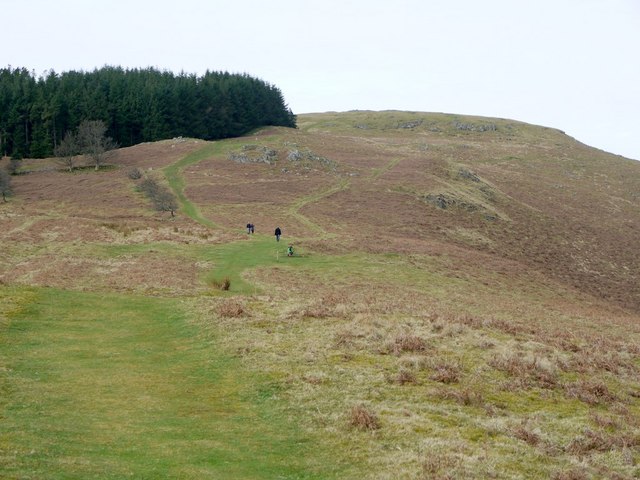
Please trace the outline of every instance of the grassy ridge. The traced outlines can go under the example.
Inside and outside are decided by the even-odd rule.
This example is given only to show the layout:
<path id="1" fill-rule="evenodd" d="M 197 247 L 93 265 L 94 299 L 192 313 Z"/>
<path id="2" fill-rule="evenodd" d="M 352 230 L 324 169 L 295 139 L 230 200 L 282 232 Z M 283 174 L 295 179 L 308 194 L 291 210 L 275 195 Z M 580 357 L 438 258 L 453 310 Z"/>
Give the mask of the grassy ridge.
<path id="1" fill-rule="evenodd" d="M 179 200 L 182 212 L 199 223 L 214 228 L 217 226 L 210 220 L 203 217 L 197 207 L 185 196 L 185 181 L 180 172 L 186 167 L 196 163 L 220 151 L 222 143 L 217 142 L 207 144 L 202 148 L 184 157 L 183 159 L 164 168 L 164 173 L 168 181 L 170 186 Z"/>
<path id="2" fill-rule="evenodd" d="M 215 339 L 201 336 L 187 324 L 175 301 L 116 295 L 100 295 L 45 289 L 38 291 L 36 300 L 24 305 L 21 313 L 11 314 L 2 331 L 2 421 L 4 434 L 0 446 L 0 477 L 21 479 L 25 474 L 40 478 L 316 478 L 307 472 L 305 441 L 290 423 L 269 407 L 267 379 L 243 374 L 235 361 L 221 354 L 215 347 Z"/>

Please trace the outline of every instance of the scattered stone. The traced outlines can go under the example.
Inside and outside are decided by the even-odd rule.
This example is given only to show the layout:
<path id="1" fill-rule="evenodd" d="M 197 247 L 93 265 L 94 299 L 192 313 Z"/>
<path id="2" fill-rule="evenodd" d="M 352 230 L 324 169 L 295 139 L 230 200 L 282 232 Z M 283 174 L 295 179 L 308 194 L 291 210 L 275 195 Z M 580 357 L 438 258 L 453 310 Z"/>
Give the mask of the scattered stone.
<path id="1" fill-rule="evenodd" d="M 412 129 L 423 124 L 423 120 L 419 119 L 421 120 L 410 121 L 401 123 L 399 123 L 397 128 L 404 129 Z"/>
<path id="2" fill-rule="evenodd" d="M 307 149 L 303 150 L 294 149 L 289 151 L 287 158 L 288 161 L 308 169 L 315 168 L 327 168 L 335 171 L 337 168 L 337 163 L 334 161 L 322 156 L 318 155 Z"/>
<path id="3" fill-rule="evenodd" d="M 470 123 L 457 122 L 454 124 L 456 129 L 463 131 L 483 132 L 490 131 L 497 131 L 498 129 L 497 125 L 492 123 L 488 124 L 483 124 L 479 125 Z"/>
<path id="4" fill-rule="evenodd" d="M 229 159 L 237 163 L 247 164 L 250 163 L 262 163 L 270 165 L 275 164 L 278 159 L 278 153 L 276 150 L 263 146 L 248 144 L 249 145 L 243 145 L 241 152 L 231 152 L 229 155 Z"/>
<path id="5" fill-rule="evenodd" d="M 289 152 L 287 156 L 287 160 L 294 162 L 302 160 L 303 157 L 301 153 L 297 149 Z"/>
<path id="6" fill-rule="evenodd" d="M 460 199 L 448 194 L 428 194 L 422 197 L 424 201 L 443 210 L 454 207 L 463 209 L 470 212 L 474 212 L 480 210 L 482 206 Z"/>
<path id="7" fill-rule="evenodd" d="M 477 183 L 481 182 L 480 178 L 474 173 L 466 169 L 462 168 L 458 171 L 458 176 L 461 178 L 472 181 Z"/>

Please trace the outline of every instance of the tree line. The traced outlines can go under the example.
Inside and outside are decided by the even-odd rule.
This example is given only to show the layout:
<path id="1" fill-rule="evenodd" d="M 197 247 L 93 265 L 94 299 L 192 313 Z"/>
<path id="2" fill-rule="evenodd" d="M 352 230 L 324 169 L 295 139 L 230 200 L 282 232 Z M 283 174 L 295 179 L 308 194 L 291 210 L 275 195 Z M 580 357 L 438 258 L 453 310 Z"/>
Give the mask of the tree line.
<path id="1" fill-rule="evenodd" d="M 139 69 L 106 66 L 91 72 L 71 71 L 59 74 L 50 71 L 38 76 L 24 68 L 0 68 L 0 154 L 14 158 L 43 158 L 52 155 L 67 133 L 76 131 L 83 121 L 102 121 L 106 127 L 106 135 L 122 147 L 181 136 L 210 140 L 239 136 L 259 127 L 269 125 L 295 127 L 296 118 L 286 104 L 280 90 L 273 85 L 249 75 L 207 71 L 203 76 L 183 73 L 178 74 L 153 68 Z"/>

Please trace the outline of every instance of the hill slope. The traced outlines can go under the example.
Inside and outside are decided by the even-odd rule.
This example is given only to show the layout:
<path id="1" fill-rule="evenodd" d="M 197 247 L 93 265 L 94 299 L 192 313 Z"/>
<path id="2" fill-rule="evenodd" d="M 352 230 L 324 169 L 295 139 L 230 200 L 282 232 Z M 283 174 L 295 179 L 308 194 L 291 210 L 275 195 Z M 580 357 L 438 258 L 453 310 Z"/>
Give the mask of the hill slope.
<path id="1" fill-rule="evenodd" d="M 243 412 L 255 408 L 265 435 L 278 429 L 268 422 L 290 418 L 304 434 L 306 460 L 295 468 L 322 478 L 630 478 L 640 474 L 640 252 L 634 241 L 640 233 L 640 163 L 589 148 L 556 130 L 508 120 L 410 112 L 351 112 L 300 115 L 297 129 L 267 128 L 245 137 L 210 143 L 185 138 L 120 149 L 110 170 L 69 172 L 51 171 L 52 161 L 25 161 L 21 169 L 34 172 L 14 177 L 15 198 L 2 207 L 0 274 L 4 295 L 17 303 L 1 311 L 1 328 L 15 328 L 0 343 L 3 388 L 11 393 L 2 405 L 5 417 L 20 425 L 20 399 L 28 394 L 28 361 L 20 369 L 11 358 L 31 341 L 19 333 L 41 319 L 37 305 L 56 298 L 55 290 L 103 292 L 132 299 L 162 297 L 162 309 L 182 312 L 188 327 L 181 348 L 201 349 L 204 344 L 234 359 L 197 378 L 226 378 L 225 387 L 244 392 Z M 182 207 L 176 219 L 154 211 L 126 173 L 135 167 L 173 188 Z M 173 466 L 187 478 L 238 478 L 211 458 L 186 456 Z M 37 471 L 37 462 L 14 435 L 0 447 L 10 472 Z M 287 462 L 286 452 L 301 451 L 297 432 L 269 457 L 265 478 Z M 53 431 L 27 439 L 46 458 L 57 436 Z M 96 458 L 71 441 L 68 454 L 89 464 Z M 113 465 L 113 472 L 142 471 L 125 456 Z M 189 383 L 197 399 L 212 395 L 210 385 Z M 190 417 L 203 414 L 180 407 L 181 396 L 174 394 L 173 408 Z M 229 293 L 212 289 L 224 276 L 232 280 Z M 65 388 L 52 374 L 45 386 L 52 391 Z M 276 225 L 283 229 L 283 242 L 277 245 L 271 234 Z M 298 255 L 286 259 L 283 247 L 293 242 Z M 186 446 L 191 440 L 177 429 L 171 434 Z M 255 236 L 243 232 L 247 222 L 256 224 Z M 59 462 L 61 476 L 74 471 L 64 462 Z M 227 413 L 207 411 L 209 423 Z M 228 386 L 233 377 L 240 383 L 252 379 L 253 385 Z M 84 443 L 105 445 L 98 434 Z M 161 418 L 170 419 L 175 410 L 162 411 Z"/>

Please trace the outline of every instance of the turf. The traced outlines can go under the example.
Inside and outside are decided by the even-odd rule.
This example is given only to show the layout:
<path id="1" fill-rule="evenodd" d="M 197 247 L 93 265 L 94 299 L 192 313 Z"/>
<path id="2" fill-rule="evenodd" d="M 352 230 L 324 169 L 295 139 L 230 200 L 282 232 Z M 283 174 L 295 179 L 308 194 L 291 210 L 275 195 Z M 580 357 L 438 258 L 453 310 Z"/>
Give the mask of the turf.
<path id="1" fill-rule="evenodd" d="M 292 257 L 288 257 L 286 252 L 288 244 L 284 241 L 276 242 L 274 238 L 261 235 L 254 235 L 243 241 L 239 241 L 227 244 L 201 248 L 199 254 L 200 258 L 214 262 L 215 268 L 207 274 L 205 281 L 210 284 L 226 279 L 230 281 L 229 293 L 257 293 L 257 287 L 244 279 L 243 273 L 250 269 L 263 266 L 286 265 L 298 265 L 303 257 L 299 251 Z"/>
<path id="2" fill-rule="evenodd" d="M 5 313 L 2 328 L 2 436 L 0 442 L 0 478 L 253 478 L 327 478 L 328 473 L 316 472 L 307 439 L 296 430 L 295 426 L 271 407 L 268 378 L 244 373 L 235 360 L 220 353 L 210 335 L 204 336 L 186 322 L 183 314 L 173 300 L 115 295 L 100 295 L 41 288 L 25 298 L 21 311 L 13 308 Z"/>

